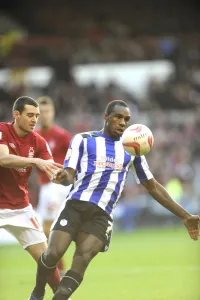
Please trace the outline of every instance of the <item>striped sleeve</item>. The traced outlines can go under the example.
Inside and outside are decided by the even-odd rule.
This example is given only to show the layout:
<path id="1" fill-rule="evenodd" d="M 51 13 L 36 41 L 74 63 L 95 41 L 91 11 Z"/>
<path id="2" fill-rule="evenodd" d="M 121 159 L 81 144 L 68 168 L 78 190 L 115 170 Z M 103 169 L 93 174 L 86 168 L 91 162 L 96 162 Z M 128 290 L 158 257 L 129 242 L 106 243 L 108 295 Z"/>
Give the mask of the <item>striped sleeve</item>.
<path id="1" fill-rule="evenodd" d="M 137 183 L 139 184 L 147 180 L 149 180 L 153 178 L 153 176 L 150 170 L 147 162 L 145 157 L 143 156 L 136 156 L 130 168 L 135 178 Z"/>
<path id="2" fill-rule="evenodd" d="M 70 143 L 64 162 L 64 168 L 68 168 L 67 167 L 77 170 L 80 163 L 81 158 L 83 154 L 83 137 L 80 135 L 82 134 L 78 134 L 74 136 L 70 142 Z"/>

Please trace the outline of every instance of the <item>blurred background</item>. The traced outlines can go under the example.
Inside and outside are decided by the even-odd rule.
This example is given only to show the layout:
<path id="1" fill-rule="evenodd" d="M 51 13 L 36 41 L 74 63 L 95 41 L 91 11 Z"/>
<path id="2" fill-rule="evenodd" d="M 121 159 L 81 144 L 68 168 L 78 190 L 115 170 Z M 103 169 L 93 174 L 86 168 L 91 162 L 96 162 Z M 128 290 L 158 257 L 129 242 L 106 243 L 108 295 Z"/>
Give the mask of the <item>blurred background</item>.
<path id="1" fill-rule="evenodd" d="M 141 123 L 149 126 L 154 135 L 155 143 L 152 151 L 146 157 L 152 172 L 157 180 L 164 185 L 173 198 L 193 214 L 200 213 L 200 60 L 200 10 L 197 0 L 184 1 L 174 0 L 139 0 L 118 2 L 111 0 L 107 1 L 103 0 L 99 1 L 86 0 L 82 2 L 77 0 L 71 1 L 31 1 L 13 0 L 12 7 L 8 1 L 1 1 L 0 16 L 0 121 L 11 121 L 11 111 L 14 100 L 21 95 L 27 95 L 36 98 L 43 95 L 51 96 L 56 106 L 56 123 L 67 129 L 72 134 L 88 130 L 101 129 L 105 106 L 114 99 L 122 99 L 130 105 L 132 116 L 131 123 Z M 130 174 L 124 191 L 115 213 L 115 231 L 132 233 L 143 228 L 175 228 L 181 225 L 179 220 L 159 205 L 145 193 L 144 189 L 136 184 L 134 179 Z M 37 183 L 34 172 L 29 186 L 31 203 L 37 207 L 38 191 Z"/>
<path id="2" fill-rule="evenodd" d="M 183 3 L 179 1 L 138 0 L 133 2 L 125 0 L 123 6 L 112 1 L 95 2 L 87 0 L 82 3 L 78 1 L 48 1 L 48 5 L 37 0 L 30 4 L 25 1 L 14 1 L 12 7 L 5 0 L 0 13 L 0 121 L 10 121 L 13 102 L 20 95 L 28 95 L 34 98 L 44 95 L 52 97 L 56 106 L 56 123 L 69 130 L 71 134 L 89 130 L 102 129 L 104 109 L 109 102 L 115 99 L 122 99 L 128 103 L 131 109 L 132 117 L 131 123 L 142 123 L 150 127 L 155 137 L 155 144 L 152 152 L 146 156 L 154 176 L 164 185 L 176 200 L 192 213 L 200 213 L 200 187 L 199 183 L 200 167 L 200 17 L 197 1 L 190 1 Z M 136 226 L 164 225 L 177 220 L 144 193 L 144 189 L 136 185 L 131 175 L 116 212 L 119 228 L 132 231 Z M 33 205 L 37 206 L 37 180 L 32 180 L 30 184 L 30 194 Z"/>

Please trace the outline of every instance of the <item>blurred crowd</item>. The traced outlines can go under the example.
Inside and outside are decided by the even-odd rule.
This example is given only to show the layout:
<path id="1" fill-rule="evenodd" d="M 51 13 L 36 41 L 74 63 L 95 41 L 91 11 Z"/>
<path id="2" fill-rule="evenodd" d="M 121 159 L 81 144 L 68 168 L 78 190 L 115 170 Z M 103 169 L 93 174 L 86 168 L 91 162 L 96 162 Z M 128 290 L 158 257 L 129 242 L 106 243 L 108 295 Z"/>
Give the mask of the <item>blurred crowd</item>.
<path id="1" fill-rule="evenodd" d="M 143 123 L 150 127 L 154 135 L 155 143 L 152 151 L 147 156 L 147 160 L 154 175 L 168 190 L 172 197 L 186 208 L 192 213 L 199 213 L 200 209 L 200 187 L 199 183 L 200 169 L 200 107 L 197 90 L 191 99 L 186 91 L 187 98 L 181 90 L 182 96 L 178 95 L 175 107 L 172 96 L 173 92 L 171 80 L 161 85 L 156 83 L 155 79 L 149 82 L 149 88 L 146 101 L 137 98 L 137 95 L 133 95 L 123 90 L 114 83 L 110 83 L 105 87 L 100 89 L 92 83 L 87 86 L 81 87 L 74 81 L 65 82 L 61 81 L 54 81 L 45 89 L 45 93 L 54 99 L 57 113 L 56 118 L 56 123 L 67 129 L 73 134 L 79 132 L 97 129 L 101 129 L 103 122 L 103 112 L 108 102 L 114 99 L 122 99 L 128 102 L 131 109 L 132 115 L 131 123 Z M 167 221 L 174 218 L 168 212 L 149 197 L 146 194 L 141 186 L 136 185 L 130 173 L 127 184 L 119 204 L 116 210 L 116 216 L 118 227 L 129 231 L 140 224 L 153 224 L 159 222 L 159 216 L 166 217 Z M 11 119 L 11 109 L 13 100 L 25 92 L 23 87 L 17 88 L 9 91 L 1 90 L 0 98 L 1 114 L 1 119 L 6 121 Z M 30 188 L 33 204 L 37 206 L 37 191 L 36 182 L 34 179 L 30 184 Z M 28 94 L 36 98 L 44 93 L 38 88 L 32 87 Z M 167 105 L 163 106 L 161 100 L 163 96 Z"/>
<path id="2" fill-rule="evenodd" d="M 37 24 L 29 20 L 37 35 L 40 25 L 43 24 L 43 33 L 58 32 L 66 37 L 58 41 L 55 36 L 52 41 L 47 40 L 46 44 L 41 41 L 27 39 L 28 30 L 20 26 L 12 25 L 7 16 L 7 22 L 0 17 L 0 23 L 4 24 L 4 32 L 10 32 L 17 28 L 18 35 L 7 36 L 1 47 L 0 67 L 26 68 L 32 65 L 44 65 L 51 66 L 54 70 L 54 75 L 48 85 L 42 88 L 38 86 L 27 86 L 25 81 L 13 81 L 0 88 L 0 121 L 7 121 L 12 118 L 11 113 L 13 101 L 21 95 L 26 94 L 36 98 L 42 95 L 49 95 L 54 100 L 56 109 L 56 122 L 74 134 L 78 132 L 97 129 L 101 129 L 103 122 L 102 115 L 107 104 L 114 99 L 122 99 L 128 103 L 131 109 L 132 115 L 131 123 L 143 123 L 150 127 L 154 135 L 155 143 L 152 151 L 147 156 L 147 160 L 154 175 L 166 188 L 174 198 L 192 213 L 200 213 L 200 187 L 199 183 L 200 171 L 200 45 L 199 33 L 194 30 L 200 25 L 194 9 L 191 14 L 190 23 L 186 22 L 187 8 L 181 14 L 187 24 L 183 23 L 180 18 L 174 34 L 153 36 L 136 35 L 136 28 L 129 22 L 124 22 L 100 15 L 96 18 L 89 18 L 83 19 L 80 15 L 73 18 L 72 10 L 56 12 L 56 19 L 61 21 L 50 23 L 51 15 L 46 13 L 44 20 L 42 7 L 37 16 Z M 149 78 L 148 91 L 142 99 L 137 94 L 130 93 L 115 82 L 108 82 L 105 86 L 99 87 L 93 81 L 82 87 L 78 84 L 72 74 L 71 70 L 73 65 L 101 62 L 115 62 L 157 60 L 165 59 L 173 63 L 176 72 L 162 83 L 157 77 Z M 143 215 L 143 222 L 152 215 L 151 223 L 155 222 L 155 215 L 170 217 L 168 213 L 145 194 L 143 188 L 134 184 L 130 175 L 125 189 L 116 212 L 119 227 L 128 231 L 139 225 Z M 30 187 L 33 205 L 37 204 L 37 190 L 32 180 Z M 139 24 L 137 33 L 147 32 L 147 22 L 138 22 L 138 16 L 134 24 Z M 186 25 L 193 26 L 194 32 L 189 34 L 182 34 Z M 150 14 L 146 12 L 151 21 L 151 28 L 156 27 L 156 19 Z M 169 23 L 165 28 L 170 28 L 176 18 L 175 12 Z M 63 21 L 67 15 L 68 25 Z M 47 25 L 51 23 L 51 29 Z"/>

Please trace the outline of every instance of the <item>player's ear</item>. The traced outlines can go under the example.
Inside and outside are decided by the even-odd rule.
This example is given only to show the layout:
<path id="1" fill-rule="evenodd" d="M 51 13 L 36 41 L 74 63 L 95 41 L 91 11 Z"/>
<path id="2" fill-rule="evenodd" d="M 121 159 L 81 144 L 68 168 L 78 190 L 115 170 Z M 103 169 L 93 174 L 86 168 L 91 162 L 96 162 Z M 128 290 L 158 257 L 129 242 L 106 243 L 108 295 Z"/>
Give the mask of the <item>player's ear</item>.
<path id="1" fill-rule="evenodd" d="M 109 116 L 106 112 L 104 115 L 104 120 L 107 121 Z"/>
<path id="2" fill-rule="evenodd" d="M 18 119 L 20 115 L 19 111 L 15 110 L 14 112 L 13 110 L 13 117 L 14 119 Z"/>

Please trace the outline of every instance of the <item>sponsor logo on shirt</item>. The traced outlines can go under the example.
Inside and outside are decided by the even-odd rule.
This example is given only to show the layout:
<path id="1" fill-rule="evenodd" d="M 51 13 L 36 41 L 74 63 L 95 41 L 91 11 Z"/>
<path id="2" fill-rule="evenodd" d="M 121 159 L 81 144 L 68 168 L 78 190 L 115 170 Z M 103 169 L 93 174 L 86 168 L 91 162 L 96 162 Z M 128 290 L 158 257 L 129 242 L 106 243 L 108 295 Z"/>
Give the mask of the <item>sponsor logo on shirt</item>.
<path id="1" fill-rule="evenodd" d="M 2 138 L 2 132 L 0 132 L 0 141 Z"/>
<path id="2" fill-rule="evenodd" d="M 10 147 L 14 149 L 17 147 L 12 143 L 9 143 Z"/>
<path id="3" fill-rule="evenodd" d="M 112 157 L 101 157 L 101 159 L 97 161 L 94 161 L 94 164 L 96 167 L 103 168 L 107 167 L 118 170 L 122 170 L 123 169 L 123 165 L 120 162 L 120 161 Z"/>
<path id="4" fill-rule="evenodd" d="M 33 158 L 34 156 L 34 149 L 35 148 L 31 147 L 30 146 L 28 156 L 29 158 Z"/>
<path id="5" fill-rule="evenodd" d="M 26 171 L 27 168 L 25 167 L 23 168 L 16 168 L 15 170 L 21 173 L 26 173 L 27 169 Z"/>

